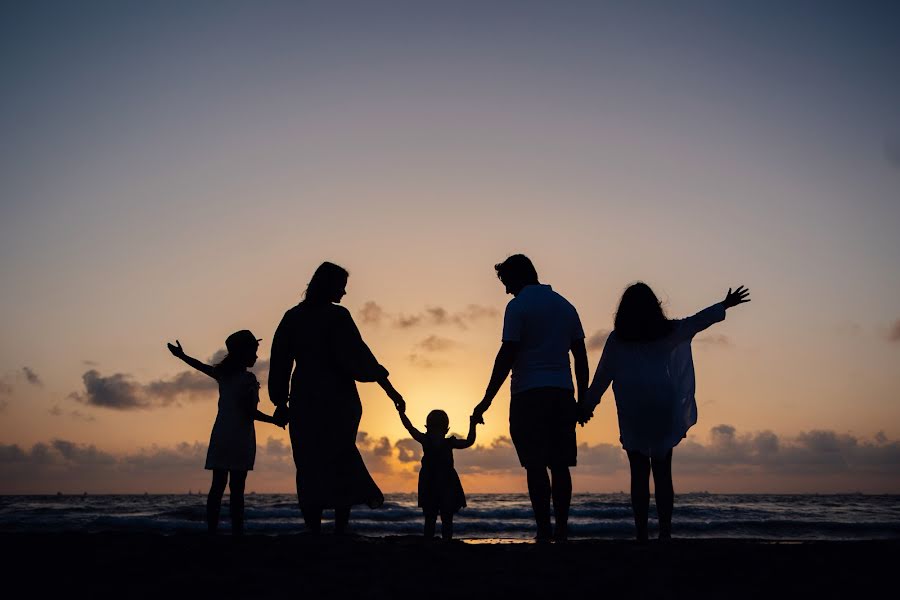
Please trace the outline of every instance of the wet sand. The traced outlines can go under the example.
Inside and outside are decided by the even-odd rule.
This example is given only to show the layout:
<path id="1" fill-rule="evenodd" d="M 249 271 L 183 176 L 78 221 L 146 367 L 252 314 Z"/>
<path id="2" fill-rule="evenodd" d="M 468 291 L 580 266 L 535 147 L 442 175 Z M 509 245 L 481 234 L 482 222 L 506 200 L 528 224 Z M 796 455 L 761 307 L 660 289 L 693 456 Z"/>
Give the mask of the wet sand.
<path id="1" fill-rule="evenodd" d="M 641 546 L 626 540 L 589 540 L 549 546 L 509 543 L 424 542 L 414 537 L 366 538 L 294 535 L 211 538 L 193 534 L 69 533 L 49 534 L 5 533 L 0 534 L 8 590 L 12 578 L 22 583 L 30 596 L 42 598 L 51 594 L 78 597 L 156 598 L 219 596 L 245 598 L 418 598 L 509 597 L 688 598 L 831 597 L 855 597 L 893 588 L 900 551 L 900 541 L 774 543 L 743 540 L 678 540 Z"/>

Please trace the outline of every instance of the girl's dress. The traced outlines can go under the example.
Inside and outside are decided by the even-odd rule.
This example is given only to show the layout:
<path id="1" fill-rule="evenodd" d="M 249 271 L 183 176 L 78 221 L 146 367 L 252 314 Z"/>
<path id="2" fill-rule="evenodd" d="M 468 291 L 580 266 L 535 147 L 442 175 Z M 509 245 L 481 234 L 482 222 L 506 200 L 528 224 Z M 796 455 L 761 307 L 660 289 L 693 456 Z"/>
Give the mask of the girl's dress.
<path id="1" fill-rule="evenodd" d="M 625 342 L 618 339 L 614 330 L 609 336 L 588 394 L 590 403 L 596 404 L 611 382 L 614 392 L 620 432 L 620 440 L 624 449 L 653 457 L 663 457 L 685 437 L 688 429 L 697 422 L 697 409 L 695 397 L 695 378 L 690 343 L 696 334 L 725 318 L 725 306 L 719 302 L 689 318 L 674 321 L 671 334 L 651 342 Z"/>
<path id="2" fill-rule="evenodd" d="M 452 452 L 454 444 L 457 441 L 455 437 L 434 439 L 426 435 L 422 443 L 423 453 L 419 475 L 418 489 L 419 505 L 426 512 L 449 512 L 454 513 L 466 506 L 465 495 L 458 475 L 455 469 Z"/>
<path id="3" fill-rule="evenodd" d="M 211 433 L 205 468 L 211 470 L 215 469 L 248 471 L 253 469 L 256 455 L 256 443 L 254 417 L 259 399 L 259 384 L 252 372 L 243 371 L 223 376 L 218 379 L 219 392 L 218 413 Z"/>

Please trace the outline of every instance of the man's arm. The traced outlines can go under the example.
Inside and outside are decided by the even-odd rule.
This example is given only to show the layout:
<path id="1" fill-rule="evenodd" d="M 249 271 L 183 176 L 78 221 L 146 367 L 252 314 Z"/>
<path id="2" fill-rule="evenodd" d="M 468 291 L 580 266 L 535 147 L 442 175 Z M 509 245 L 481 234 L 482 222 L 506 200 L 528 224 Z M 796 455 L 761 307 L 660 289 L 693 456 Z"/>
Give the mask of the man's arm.
<path id="1" fill-rule="evenodd" d="M 283 418 L 285 408 L 288 402 L 289 386 L 293 365 L 293 358 L 290 351 L 288 314 L 285 314 L 273 337 L 270 358 L 270 365 L 268 381 L 268 391 L 270 400 L 276 407 L 276 412 L 279 418 Z"/>
<path id="2" fill-rule="evenodd" d="M 572 342 L 570 349 L 573 355 L 574 363 L 574 369 L 576 382 L 577 398 L 579 402 L 586 398 L 589 376 L 589 370 L 586 349 L 584 339 L 577 339 Z"/>
<path id="3" fill-rule="evenodd" d="M 491 377 L 485 392 L 483 400 L 477 405 L 473 413 L 479 423 L 483 423 L 483 415 L 490 406 L 497 393 L 511 371 L 514 362 L 519 349 L 519 342 L 503 341 L 496 357 Z"/>

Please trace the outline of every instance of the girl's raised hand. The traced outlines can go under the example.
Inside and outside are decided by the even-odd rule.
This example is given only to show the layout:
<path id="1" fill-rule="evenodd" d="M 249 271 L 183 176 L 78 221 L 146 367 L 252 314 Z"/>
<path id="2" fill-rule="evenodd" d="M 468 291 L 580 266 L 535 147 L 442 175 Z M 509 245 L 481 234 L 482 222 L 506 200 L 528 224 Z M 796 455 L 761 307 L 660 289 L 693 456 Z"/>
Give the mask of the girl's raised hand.
<path id="1" fill-rule="evenodd" d="M 742 285 L 733 291 L 730 287 L 723 302 L 726 309 L 750 301 L 749 297 L 749 289 L 747 289 Z"/>
<path id="2" fill-rule="evenodd" d="M 179 340 L 176 340 L 176 345 L 172 345 L 171 343 L 168 343 L 167 346 L 170 352 L 176 357 L 181 358 L 185 356 L 185 353 L 181 345 Z"/>

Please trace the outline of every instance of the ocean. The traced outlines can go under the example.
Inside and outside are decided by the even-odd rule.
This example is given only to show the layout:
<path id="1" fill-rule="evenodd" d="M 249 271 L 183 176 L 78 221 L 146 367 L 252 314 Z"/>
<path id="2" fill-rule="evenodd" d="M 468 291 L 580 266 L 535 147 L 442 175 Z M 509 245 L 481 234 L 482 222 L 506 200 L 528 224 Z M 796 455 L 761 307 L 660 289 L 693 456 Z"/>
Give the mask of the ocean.
<path id="1" fill-rule="evenodd" d="M 769 540 L 851 540 L 900 538 L 900 495 L 786 495 L 693 493 L 677 495 L 673 528 L 676 538 L 747 538 Z M 204 531 L 205 495 L 98 495 L 0 496 L 0 532 L 145 532 L 167 534 Z M 463 539 L 525 541 L 534 537 L 531 507 L 526 494 L 468 494 L 468 505 L 455 518 L 455 537 Z M 633 536 L 633 523 L 628 494 L 578 494 L 573 498 L 570 522 L 570 538 L 629 539 Z M 381 509 L 354 508 L 351 518 L 351 532 L 366 536 L 421 535 L 423 519 L 414 494 L 390 494 Z M 246 499 L 246 533 L 271 535 L 301 533 L 304 528 L 293 494 L 247 494 Z M 222 531 L 229 531 L 227 494 L 223 506 Z M 325 532 L 330 528 L 330 513 L 326 511 Z M 651 529 L 655 517 L 651 499 Z"/>

